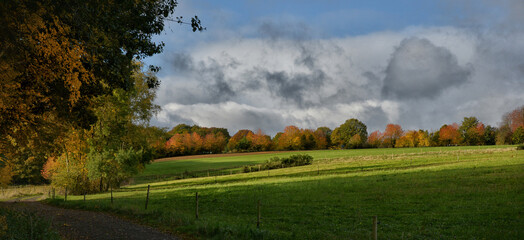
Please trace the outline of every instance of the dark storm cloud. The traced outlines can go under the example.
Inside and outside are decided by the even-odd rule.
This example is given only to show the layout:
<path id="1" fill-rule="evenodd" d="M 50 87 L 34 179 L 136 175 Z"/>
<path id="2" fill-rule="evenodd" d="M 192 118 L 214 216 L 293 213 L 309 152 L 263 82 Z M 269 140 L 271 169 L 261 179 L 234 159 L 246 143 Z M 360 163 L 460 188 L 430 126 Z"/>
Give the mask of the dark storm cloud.
<path id="1" fill-rule="evenodd" d="M 278 131 L 281 131 L 292 119 L 286 118 L 278 112 L 266 109 L 255 108 L 247 105 L 228 102 L 229 103 L 209 104 L 198 104 L 185 106 L 174 104 L 169 104 L 164 107 L 164 112 L 169 113 L 163 116 L 163 122 L 192 123 L 202 126 L 213 127 L 224 127 L 228 129 L 231 135 L 242 129 L 248 129 L 255 130 L 260 128 L 266 131 L 270 134 L 274 134 Z M 185 118 L 190 115 L 191 120 Z"/>
<path id="2" fill-rule="evenodd" d="M 456 57 L 448 49 L 436 46 L 428 40 L 412 37 L 402 41 L 393 54 L 391 59 L 386 69 L 386 75 L 382 92 L 384 98 L 402 99 L 434 98 L 438 96 L 447 89 L 458 86 L 467 81 L 471 73 L 470 69 L 459 66 Z"/>
<path id="3" fill-rule="evenodd" d="M 213 103 L 224 102 L 229 100 L 236 95 L 235 91 L 226 78 L 224 70 L 228 68 L 234 68 L 238 63 L 233 59 L 221 59 L 219 62 L 211 58 L 206 62 L 202 61 L 195 62 L 192 56 L 185 53 L 174 53 L 169 58 L 172 69 L 178 74 L 185 77 L 189 82 L 198 83 L 197 87 L 190 88 L 189 86 L 183 86 L 172 89 L 166 90 L 172 102 L 183 104 L 208 103 Z"/>
<path id="4" fill-rule="evenodd" d="M 173 53 L 169 58 L 170 63 L 171 61 L 171 66 L 172 70 L 179 72 L 185 72 L 193 70 L 193 58 L 189 55 L 185 53 Z"/>
<path id="5" fill-rule="evenodd" d="M 266 80 L 268 87 L 272 94 L 288 101 L 295 103 L 299 107 L 308 107 L 314 104 L 307 100 L 307 94 L 311 94 L 314 89 L 320 88 L 324 83 L 326 76 L 322 70 L 318 69 L 309 74 L 301 73 L 291 74 L 282 71 L 276 72 L 272 72 L 265 70 L 262 75 L 265 80 Z"/>
<path id="6" fill-rule="evenodd" d="M 359 115 L 362 115 L 358 117 L 361 118 L 363 122 L 364 121 L 368 128 L 368 134 L 372 132 L 374 128 L 375 129 L 379 129 L 383 128 L 385 123 L 389 122 L 387 115 L 384 111 L 382 107 L 377 107 L 369 106 L 365 108 L 365 110 Z"/>

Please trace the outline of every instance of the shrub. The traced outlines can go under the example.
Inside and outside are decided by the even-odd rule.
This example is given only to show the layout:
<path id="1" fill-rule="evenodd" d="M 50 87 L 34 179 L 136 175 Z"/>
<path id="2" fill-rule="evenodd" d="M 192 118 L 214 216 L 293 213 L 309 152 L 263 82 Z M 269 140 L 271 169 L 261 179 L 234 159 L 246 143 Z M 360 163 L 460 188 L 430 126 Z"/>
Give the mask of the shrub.
<path id="1" fill-rule="evenodd" d="M 313 158 L 312 156 L 305 154 L 301 154 L 297 155 L 293 155 L 287 158 L 283 158 L 281 161 L 281 162 L 285 167 L 289 167 L 298 166 L 308 165 L 312 164 Z"/>
<path id="2" fill-rule="evenodd" d="M 524 150 L 524 145 L 519 145 L 518 147 L 517 145 L 517 150 Z"/>

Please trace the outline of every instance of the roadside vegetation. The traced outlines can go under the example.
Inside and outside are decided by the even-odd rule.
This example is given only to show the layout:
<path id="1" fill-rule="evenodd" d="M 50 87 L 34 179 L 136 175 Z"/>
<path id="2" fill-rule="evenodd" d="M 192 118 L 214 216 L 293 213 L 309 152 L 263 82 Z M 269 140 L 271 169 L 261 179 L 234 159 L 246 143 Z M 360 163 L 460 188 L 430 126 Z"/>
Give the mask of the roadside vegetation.
<path id="1" fill-rule="evenodd" d="M 30 239 L 53 240 L 57 240 L 61 239 L 57 231 L 51 228 L 50 222 L 30 212 L 13 210 L 0 205 L 0 239 L 25 240 Z"/>

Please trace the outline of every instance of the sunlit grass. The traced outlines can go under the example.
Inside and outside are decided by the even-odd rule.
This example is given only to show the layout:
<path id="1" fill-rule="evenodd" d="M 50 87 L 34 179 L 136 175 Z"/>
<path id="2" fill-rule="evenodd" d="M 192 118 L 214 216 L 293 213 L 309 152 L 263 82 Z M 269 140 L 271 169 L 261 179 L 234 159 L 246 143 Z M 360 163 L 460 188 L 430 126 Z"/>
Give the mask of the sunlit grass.
<path id="1" fill-rule="evenodd" d="M 3 201 L 15 199 L 19 199 L 28 198 L 41 195 L 49 195 L 50 192 L 52 188 L 48 185 L 26 185 L 22 186 L 11 186 L 4 188 L 0 188 L 0 201 Z"/>
<path id="2" fill-rule="evenodd" d="M 151 183 L 151 189 L 148 209 L 144 210 L 147 184 L 131 185 L 114 192 L 114 204 L 110 203 L 108 193 L 87 196 L 87 202 L 83 202 L 82 196 L 69 196 L 68 202 L 54 201 L 59 205 L 116 212 L 168 230 L 192 234 L 207 238 L 282 239 L 366 239 L 370 237 L 372 216 L 376 215 L 379 219 L 379 237 L 387 239 L 447 239 L 451 238 L 470 239 L 478 238 L 495 239 L 518 239 L 523 237 L 524 189 L 524 153 L 512 147 L 500 148 L 473 147 L 462 148 L 380 149 L 352 151 L 312 151 L 310 155 L 317 156 L 313 165 L 258 172 L 185 179 Z M 256 204 L 259 199 L 262 204 L 262 224 L 260 229 L 256 228 Z M 199 192 L 199 220 L 195 219 L 195 192 Z M 327 156 L 319 159 L 319 153 Z M 193 168 L 200 172 L 201 166 Z M 345 152 L 348 156 L 341 156 Z"/>

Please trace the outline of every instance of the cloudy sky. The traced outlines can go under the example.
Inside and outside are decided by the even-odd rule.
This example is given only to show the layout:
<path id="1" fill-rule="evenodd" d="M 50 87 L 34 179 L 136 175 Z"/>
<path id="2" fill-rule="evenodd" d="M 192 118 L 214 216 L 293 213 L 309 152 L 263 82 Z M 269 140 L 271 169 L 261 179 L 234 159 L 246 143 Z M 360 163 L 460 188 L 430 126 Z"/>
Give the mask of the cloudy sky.
<path id="1" fill-rule="evenodd" d="M 524 104 L 524 0 L 405 0 L 319 1 L 241 0 L 223 1 L 201 0 L 180 0 L 174 16 L 189 18 L 197 14 L 208 30 L 192 34 L 190 27 L 169 22 L 164 33 L 154 39 L 166 43 L 164 53 L 146 59 L 146 63 L 162 67 L 158 75 L 161 83 L 156 102 L 163 108 L 151 124 L 169 128 L 181 123 L 228 128 L 231 135 L 240 129 L 262 129 L 265 133 L 273 135 L 288 125 L 315 129 L 323 125 L 333 129 L 349 118 L 356 118 L 368 125 L 368 131 L 383 130 L 388 123 L 400 124 L 405 129 L 438 129 L 442 124 L 460 122 L 465 116 L 475 116 L 485 123 L 497 126 L 504 113 Z"/>

